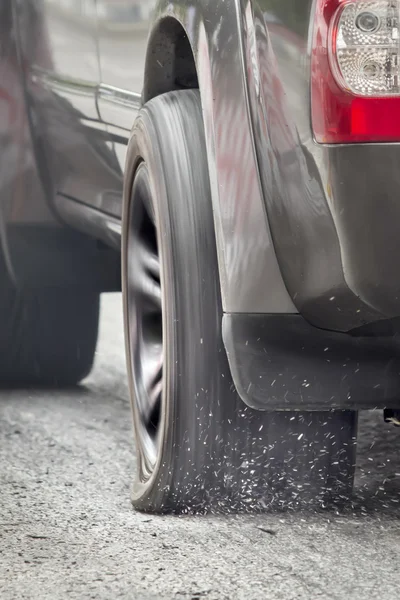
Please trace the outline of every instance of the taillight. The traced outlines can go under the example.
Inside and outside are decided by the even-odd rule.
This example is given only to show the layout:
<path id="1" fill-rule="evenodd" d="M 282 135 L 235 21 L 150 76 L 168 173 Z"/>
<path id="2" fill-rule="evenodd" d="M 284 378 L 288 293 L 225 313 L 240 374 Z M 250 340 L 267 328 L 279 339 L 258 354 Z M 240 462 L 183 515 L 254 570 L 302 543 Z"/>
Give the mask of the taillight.
<path id="1" fill-rule="evenodd" d="M 312 121 L 315 140 L 321 143 L 334 143 L 400 141 L 400 0 L 317 0 L 311 63 Z"/>

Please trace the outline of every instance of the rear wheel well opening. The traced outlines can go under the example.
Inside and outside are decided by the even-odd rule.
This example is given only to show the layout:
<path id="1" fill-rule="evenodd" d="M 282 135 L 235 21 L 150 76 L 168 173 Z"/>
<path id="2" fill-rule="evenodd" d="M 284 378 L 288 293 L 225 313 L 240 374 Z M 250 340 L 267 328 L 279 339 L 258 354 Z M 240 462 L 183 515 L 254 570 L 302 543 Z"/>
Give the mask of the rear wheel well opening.
<path id="1" fill-rule="evenodd" d="M 160 21 L 152 33 L 149 41 L 146 59 L 145 78 L 143 92 L 143 99 L 144 103 L 157 96 L 168 92 L 186 89 L 199 89 L 196 65 L 191 45 L 184 28 L 177 20 L 171 17 L 166 17 Z"/>

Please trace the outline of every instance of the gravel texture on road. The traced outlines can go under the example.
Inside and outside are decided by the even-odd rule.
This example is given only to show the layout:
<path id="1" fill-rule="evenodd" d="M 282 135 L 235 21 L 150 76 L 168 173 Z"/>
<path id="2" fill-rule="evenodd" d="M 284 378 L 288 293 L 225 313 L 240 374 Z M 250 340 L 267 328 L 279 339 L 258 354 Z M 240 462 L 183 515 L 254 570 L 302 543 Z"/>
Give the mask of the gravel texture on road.
<path id="1" fill-rule="evenodd" d="M 356 490 L 353 504 L 340 514 L 330 511 L 252 515 L 156 517 L 133 512 L 130 503 L 130 484 L 135 466 L 130 411 L 126 381 L 120 293 L 103 296 L 100 338 L 94 371 L 81 387 L 67 391 L 39 390 L 0 390 L 0 596 L 2 600 L 59 599 L 206 600 L 312 600 L 316 599 L 393 600 L 400 597 L 400 528 L 399 517 L 400 483 L 399 430 L 383 423 L 381 411 L 361 415 Z"/>

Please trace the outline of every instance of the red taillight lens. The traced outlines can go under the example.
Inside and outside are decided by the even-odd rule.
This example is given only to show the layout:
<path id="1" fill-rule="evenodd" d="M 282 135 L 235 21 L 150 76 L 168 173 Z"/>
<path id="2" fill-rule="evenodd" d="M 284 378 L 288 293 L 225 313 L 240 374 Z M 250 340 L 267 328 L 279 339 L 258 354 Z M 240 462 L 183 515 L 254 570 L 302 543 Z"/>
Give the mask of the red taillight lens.
<path id="1" fill-rule="evenodd" d="M 320 143 L 334 143 L 400 141 L 400 0 L 317 0 L 313 38 L 311 83 L 312 101 L 312 121 L 315 140 Z"/>

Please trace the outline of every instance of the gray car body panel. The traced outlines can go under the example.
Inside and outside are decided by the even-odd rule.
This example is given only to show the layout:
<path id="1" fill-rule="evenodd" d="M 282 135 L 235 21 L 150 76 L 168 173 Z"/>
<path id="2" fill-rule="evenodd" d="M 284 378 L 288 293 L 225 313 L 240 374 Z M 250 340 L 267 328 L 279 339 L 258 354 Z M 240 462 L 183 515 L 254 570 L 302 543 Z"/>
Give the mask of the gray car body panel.
<path id="1" fill-rule="evenodd" d="M 336 146 L 323 146 L 315 143 L 311 128 L 310 47 L 313 30 L 314 1 L 258 0 L 248 11 L 247 43 L 249 83 L 254 132 L 266 205 L 275 248 L 286 286 L 300 313 L 315 326 L 341 331 L 347 331 L 378 320 L 399 315 L 399 279 L 396 266 L 399 244 L 398 228 L 400 215 L 397 197 L 400 182 L 396 165 L 400 147 L 396 144 L 359 144 Z M 266 14 L 262 11 L 273 5 L 276 11 Z"/>

